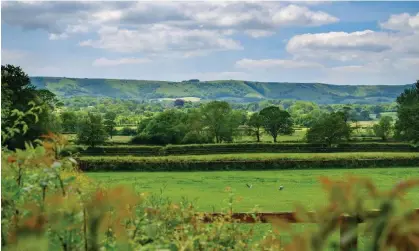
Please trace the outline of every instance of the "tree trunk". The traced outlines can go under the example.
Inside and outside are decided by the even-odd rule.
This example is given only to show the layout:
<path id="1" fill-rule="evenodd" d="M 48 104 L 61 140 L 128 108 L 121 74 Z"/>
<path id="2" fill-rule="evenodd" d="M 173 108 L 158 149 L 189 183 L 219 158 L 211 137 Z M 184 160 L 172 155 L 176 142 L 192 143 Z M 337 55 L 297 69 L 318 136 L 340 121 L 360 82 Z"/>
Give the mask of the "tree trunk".
<path id="1" fill-rule="evenodd" d="M 258 131 L 256 134 L 257 138 L 257 142 L 260 142 L 260 135 Z"/>
<path id="2" fill-rule="evenodd" d="M 274 143 L 278 142 L 277 141 L 277 135 L 275 135 L 274 137 L 273 135 Z"/>

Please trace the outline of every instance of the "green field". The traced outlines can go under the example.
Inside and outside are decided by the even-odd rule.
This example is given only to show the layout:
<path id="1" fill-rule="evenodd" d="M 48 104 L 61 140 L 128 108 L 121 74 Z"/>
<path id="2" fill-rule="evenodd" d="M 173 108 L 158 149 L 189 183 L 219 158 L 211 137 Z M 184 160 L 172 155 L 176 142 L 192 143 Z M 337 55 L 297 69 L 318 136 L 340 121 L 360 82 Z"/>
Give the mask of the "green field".
<path id="1" fill-rule="evenodd" d="M 225 191 L 225 187 L 231 187 L 237 200 L 233 205 L 234 211 L 250 211 L 257 206 L 260 211 L 292 211 L 296 202 L 300 202 L 309 209 L 314 209 L 326 202 L 326 197 L 318 182 L 319 176 L 326 176 L 332 178 L 342 178 L 350 174 L 358 176 L 371 178 L 381 190 L 389 189 L 399 181 L 419 177 L 419 167 L 411 168 L 388 168 L 343 170 L 341 169 L 319 170 L 262 171 L 235 171 L 213 172 L 183 172 L 123 173 L 119 172 L 105 173 L 87 173 L 88 176 L 104 185 L 127 185 L 141 192 L 159 193 L 176 201 L 181 201 L 183 197 L 193 201 L 200 211 L 218 211 L 228 208 L 229 193 Z M 417 188 L 407 195 L 414 207 L 419 207 L 419 189 Z M 247 183 L 254 185 L 250 190 L 246 185 Z M 278 190 L 279 186 L 284 186 L 283 191 Z"/>

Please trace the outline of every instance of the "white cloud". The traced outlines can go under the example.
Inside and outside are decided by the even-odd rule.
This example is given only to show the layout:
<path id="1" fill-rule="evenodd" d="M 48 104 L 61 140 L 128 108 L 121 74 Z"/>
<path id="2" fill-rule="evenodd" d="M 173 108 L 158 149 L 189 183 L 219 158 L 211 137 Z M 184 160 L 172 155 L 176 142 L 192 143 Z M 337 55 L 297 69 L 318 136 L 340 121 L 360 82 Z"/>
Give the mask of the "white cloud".
<path id="1" fill-rule="evenodd" d="M 280 27 L 293 25 L 302 26 L 315 26 L 337 22 L 337 18 L 320 11 L 313 11 L 306 7 L 278 2 L 258 2 L 254 1 L 246 2 L 158 2 L 63 2 L 41 2 L 33 4 L 18 2 L 9 3 L 2 8 L 2 21 L 15 26 L 19 26 L 28 29 L 41 29 L 47 31 L 51 40 L 65 39 L 71 36 L 90 31 L 96 31 L 99 39 L 93 39 L 80 42 L 80 46 L 87 46 L 120 52 L 148 52 L 153 53 L 166 51 L 170 53 L 183 54 L 187 57 L 194 55 L 201 55 L 216 51 L 237 50 L 242 48 L 239 41 L 231 37 L 234 34 L 243 33 L 255 38 L 273 35 Z"/>
<path id="2" fill-rule="evenodd" d="M 50 35 L 49 33 L 49 39 L 52 40 L 61 40 L 66 39 L 68 38 L 68 34 L 67 33 L 55 34 L 51 33 Z"/>
<path id="3" fill-rule="evenodd" d="M 344 32 L 334 32 L 311 34 L 296 35 L 290 39 L 287 45 L 287 51 L 293 54 L 304 54 L 313 51 L 331 51 L 334 53 L 344 50 L 349 51 L 356 51 L 379 52 L 389 50 L 394 42 L 391 36 L 387 33 L 375 32 L 371 30 L 366 30 L 364 31 L 359 31 L 350 33 Z"/>
<path id="4" fill-rule="evenodd" d="M 257 38 L 270 36 L 276 33 L 271 31 L 265 30 L 259 30 L 255 29 L 251 29 L 249 30 L 245 30 L 245 33 L 250 36 L 254 38 Z"/>
<path id="5" fill-rule="evenodd" d="M 276 58 L 258 60 L 254 59 L 243 59 L 236 62 L 236 67 L 246 69 L 255 74 L 261 69 L 274 69 L 280 78 L 288 69 L 304 68 L 304 74 L 313 74 L 317 76 L 314 81 L 342 84 L 369 84 L 373 83 L 402 84 L 408 79 L 416 79 L 419 65 L 419 34 L 415 29 L 415 19 L 411 16 L 402 14 L 392 16 L 385 22 L 380 25 L 396 31 L 377 31 L 367 30 L 351 32 L 338 32 L 310 33 L 297 35 L 288 40 L 286 47 L 290 59 Z"/>
<path id="6" fill-rule="evenodd" d="M 415 31 L 419 31 L 419 11 L 417 14 L 412 16 L 408 13 L 404 13 L 400 14 L 392 15 L 391 16 L 387 21 L 380 23 L 381 27 L 386 29 L 402 31 L 410 31 L 414 30 Z"/>
<path id="7" fill-rule="evenodd" d="M 272 16 L 272 20 L 274 24 L 279 25 L 291 25 L 314 26 L 318 26 L 326 24 L 334 23 L 339 21 L 339 19 L 324 12 L 318 11 L 314 12 L 309 10 L 307 7 L 294 5 L 289 5 L 281 9 Z"/>
<path id="8" fill-rule="evenodd" d="M 112 59 L 108 59 L 103 57 L 95 60 L 94 60 L 93 64 L 91 65 L 100 67 L 115 66 L 123 65 L 136 64 L 140 64 L 150 62 L 150 60 L 146 58 L 126 58 Z"/>
<path id="9" fill-rule="evenodd" d="M 416 42 L 419 41 L 419 34 L 411 33 L 392 33 L 366 30 L 349 33 L 345 32 L 334 32 L 311 34 L 304 34 L 295 36 L 290 39 L 287 44 L 286 49 L 294 58 L 303 59 L 311 58 L 318 61 L 331 60 L 343 62 L 347 62 L 356 61 L 360 62 L 371 61 L 379 61 L 387 59 L 396 59 L 415 54 L 419 56 L 419 49 Z"/>
<path id="10" fill-rule="evenodd" d="M 237 61 L 235 65 L 239 68 L 252 69 L 258 69 L 281 68 L 285 69 L 300 68 L 317 68 L 322 67 L 322 65 L 317 63 L 301 61 L 292 60 L 276 59 L 262 59 L 258 60 L 252 59 L 242 59 L 238 61 Z"/>
<path id="11" fill-rule="evenodd" d="M 99 36 L 99 40 L 88 40 L 80 42 L 80 46 L 87 46 L 125 53 L 137 52 L 152 53 L 163 53 L 167 51 L 184 53 L 184 55 L 195 55 L 210 51 L 237 50 L 243 49 L 239 42 L 225 36 L 220 32 L 212 30 L 194 29 L 185 29 L 177 28 L 162 24 L 157 24 L 150 27 L 143 27 L 137 30 L 120 29 L 107 27 L 98 31 Z"/>

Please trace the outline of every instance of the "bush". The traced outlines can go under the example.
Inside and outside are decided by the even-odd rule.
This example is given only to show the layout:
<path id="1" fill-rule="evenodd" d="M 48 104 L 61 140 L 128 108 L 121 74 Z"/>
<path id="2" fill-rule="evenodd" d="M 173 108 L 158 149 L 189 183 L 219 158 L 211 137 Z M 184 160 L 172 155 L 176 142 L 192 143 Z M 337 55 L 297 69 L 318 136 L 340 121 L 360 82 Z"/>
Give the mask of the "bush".
<path id="1" fill-rule="evenodd" d="M 133 136 L 137 134 L 137 130 L 133 128 L 129 127 L 123 127 L 119 132 L 118 130 L 118 135 L 127 136 Z"/>
<path id="2" fill-rule="evenodd" d="M 83 152 L 83 155 L 134 155 L 138 156 L 163 155 L 202 155 L 215 154 L 238 153 L 300 153 L 345 152 L 419 152 L 419 147 L 415 147 L 408 144 L 398 143 L 364 143 L 340 144 L 333 147 L 328 147 L 324 145 L 320 144 L 294 143 L 283 143 L 279 144 L 273 143 L 246 143 L 224 144 L 200 144 L 178 145 L 156 146 L 145 146 L 148 138 L 140 138 L 141 136 L 135 136 L 132 141 L 139 142 L 144 146 L 132 145 L 126 145 L 102 146 L 89 149 Z M 156 149 L 157 146 L 159 150 L 145 150 L 148 149 Z M 149 145 L 157 145 L 150 142 Z"/>
<path id="3" fill-rule="evenodd" d="M 80 157 L 80 168 L 84 171 L 145 171 L 149 172 L 158 171 L 206 171 L 229 170 L 273 170 L 296 169 L 335 168 L 361 168 L 399 166 L 419 166 L 419 155 L 415 154 L 397 154 L 379 155 L 359 153 L 343 154 L 328 154 L 317 156 L 307 155 L 284 155 L 275 157 L 267 157 L 263 155 L 250 158 L 246 158 L 246 156 L 217 156 L 209 158 L 201 157 L 197 158 L 193 156 L 173 157 L 157 157 L 153 158 L 149 157 L 145 158 L 137 157 Z"/>
<path id="4" fill-rule="evenodd" d="M 90 156 L 101 155 L 112 156 L 117 155 L 122 156 L 126 155 L 143 156 L 155 156 L 164 155 L 164 148 L 160 146 L 131 146 L 122 145 L 118 146 L 102 146 L 93 148 L 89 148 L 83 152 L 82 151 L 82 155 L 86 155 Z"/>
<path id="5" fill-rule="evenodd" d="M 131 144 L 153 145 L 165 145 L 170 143 L 171 141 L 171 137 L 167 135 L 163 134 L 157 134 L 151 135 L 142 133 L 133 137 L 130 141 Z"/>
<path id="6" fill-rule="evenodd" d="M 182 144 L 199 144 L 212 143 L 212 139 L 208 137 L 201 135 L 195 132 L 188 132 L 185 136 L 182 141 Z"/>

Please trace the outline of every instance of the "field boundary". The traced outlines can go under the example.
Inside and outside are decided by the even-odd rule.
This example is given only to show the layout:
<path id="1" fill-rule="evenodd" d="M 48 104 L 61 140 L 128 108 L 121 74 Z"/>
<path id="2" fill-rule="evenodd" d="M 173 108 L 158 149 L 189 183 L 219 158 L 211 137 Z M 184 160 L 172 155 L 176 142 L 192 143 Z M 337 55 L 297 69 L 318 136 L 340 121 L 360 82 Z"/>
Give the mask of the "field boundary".
<path id="1" fill-rule="evenodd" d="M 119 158 L 113 161 L 109 158 L 105 159 L 78 159 L 80 170 L 93 172 L 98 171 L 134 171 L 147 172 L 170 171 L 217 171 L 240 170 L 278 170 L 301 169 L 353 168 L 395 167 L 419 167 L 419 156 L 404 158 L 397 157 L 389 158 L 363 159 L 354 159 L 308 160 L 288 159 L 258 160 L 221 160 L 201 161 L 191 160 L 186 161 L 182 160 L 178 161 L 174 160 L 138 160 L 138 161 L 127 159 L 126 160 Z"/>
<path id="2" fill-rule="evenodd" d="M 419 152 L 419 147 L 415 147 L 409 144 L 393 143 L 364 143 L 342 144 L 330 147 L 320 144 L 294 143 L 280 143 L 276 144 L 270 143 L 256 143 L 252 144 L 218 144 L 196 145 L 179 145 L 157 146 L 140 146 L 136 145 L 112 146 L 101 146 L 84 150 L 79 146 L 74 146 L 73 149 L 67 149 L 68 152 L 80 152 L 80 156 L 126 156 L 130 155 L 135 156 L 160 156 L 183 155 L 198 155 L 217 154 L 240 153 L 325 153 L 348 152 Z"/>

